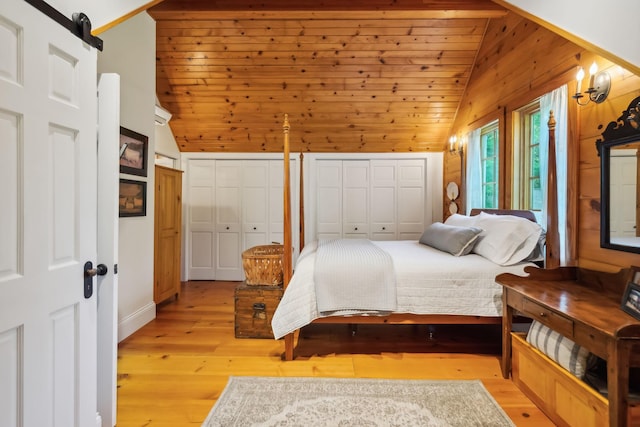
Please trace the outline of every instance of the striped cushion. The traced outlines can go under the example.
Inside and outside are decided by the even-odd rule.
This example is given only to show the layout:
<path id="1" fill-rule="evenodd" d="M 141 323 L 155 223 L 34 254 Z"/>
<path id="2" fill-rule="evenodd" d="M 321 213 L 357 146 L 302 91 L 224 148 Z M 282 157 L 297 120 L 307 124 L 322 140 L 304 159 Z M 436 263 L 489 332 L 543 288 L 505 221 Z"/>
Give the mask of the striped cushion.
<path id="1" fill-rule="evenodd" d="M 588 362 L 590 353 L 587 349 L 578 345 L 557 332 L 534 320 L 532 323 L 526 338 L 527 342 L 539 350 L 578 378 L 583 378 L 588 367 Z"/>

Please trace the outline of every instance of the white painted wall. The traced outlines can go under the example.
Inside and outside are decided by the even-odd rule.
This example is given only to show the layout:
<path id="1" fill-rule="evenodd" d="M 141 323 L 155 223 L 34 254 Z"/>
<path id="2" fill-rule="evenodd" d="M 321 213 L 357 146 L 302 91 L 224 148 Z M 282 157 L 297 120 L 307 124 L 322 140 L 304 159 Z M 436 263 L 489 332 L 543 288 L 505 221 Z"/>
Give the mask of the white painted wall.
<path id="1" fill-rule="evenodd" d="M 640 16 L 640 0 L 612 0 L 605 2 L 601 0 L 564 0 L 560 1 L 544 0 L 503 0 L 497 1 L 511 4 L 535 16 L 580 38 L 593 45 L 597 46 L 630 63 L 640 67 L 640 50 L 635 42 L 640 40 L 640 26 L 637 21 Z"/>
<path id="2" fill-rule="evenodd" d="M 119 282 L 118 339 L 122 340 L 155 317 L 155 305 L 153 301 L 154 207 L 154 178 L 153 155 L 156 145 L 155 126 L 155 22 L 147 13 L 142 13 L 101 34 L 104 41 L 104 51 L 98 55 L 98 72 L 102 73 L 106 72 L 119 74 L 121 83 L 121 102 L 120 113 L 122 126 L 145 135 L 149 137 L 148 177 L 141 177 L 120 174 L 124 178 L 147 181 L 147 215 L 143 217 L 119 218 Z"/>
<path id="3" fill-rule="evenodd" d="M 170 123 L 164 126 L 158 125 L 155 126 L 155 137 L 156 141 L 155 152 L 177 160 L 175 167 L 179 169 L 181 155 L 170 127 Z"/>

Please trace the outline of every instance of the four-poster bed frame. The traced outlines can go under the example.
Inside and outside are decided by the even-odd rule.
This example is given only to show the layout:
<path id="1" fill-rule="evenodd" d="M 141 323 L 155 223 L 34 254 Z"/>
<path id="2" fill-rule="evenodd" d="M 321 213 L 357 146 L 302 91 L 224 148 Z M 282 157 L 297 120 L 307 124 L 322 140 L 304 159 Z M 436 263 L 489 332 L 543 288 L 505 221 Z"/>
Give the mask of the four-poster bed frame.
<path id="1" fill-rule="evenodd" d="M 489 324 L 502 324 L 502 317 L 493 317 L 454 315 L 441 315 L 427 314 L 423 315 L 404 313 L 393 313 L 388 315 L 378 316 L 334 316 L 322 317 L 313 321 L 313 323 L 346 324 Z M 558 256 L 559 242 L 557 230 L 557 211 L 555 153 L 555 121 L 552 111 L 548 122 L 549 130 L 548 202 L 546 266 L 551 269 L 560 265 Z M 290 124 L 286 113 L 283 126 L 284 138 L 284 225 L 283 286 L 285 290 L 292 276 L 292 252 L 290 186 L 290 147 L 289 138 Z M 294 360 L 295 332 L 287 334 L 284 338 L 285 345 L 284 360 Z M 304 186 L 300 184 L 300 245 L 302 250 L 304 243 L 303 190 Z M 530 215 L 530 211 L 497 210 L 492 212 L 502 214 L 514 214 L 526 217 L 535 221 Z M 301 181 L 303 168 L 300 166 L 300 177 Z M 474 213 L 479 213 L 478 209 Z"/>

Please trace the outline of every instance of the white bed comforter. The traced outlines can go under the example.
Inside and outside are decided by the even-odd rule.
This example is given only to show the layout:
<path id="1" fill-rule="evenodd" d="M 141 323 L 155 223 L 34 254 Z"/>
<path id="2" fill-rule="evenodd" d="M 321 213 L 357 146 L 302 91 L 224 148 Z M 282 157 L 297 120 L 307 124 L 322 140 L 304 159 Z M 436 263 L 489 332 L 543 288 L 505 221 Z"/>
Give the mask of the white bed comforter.
<path id="1" fill-rule="evenodd" d="M 525 276 L 524 267 L 532 263 L 522 263 L 506 267 L 499 266 L 479 255 L 473 254 L 457 257 L 414 241 L 375 241 L 374 243 L 392 256 L 396 277 L 397 313 L 465 315 L 480 316 L 502 316 L 502 286 L 495 283 L 495 276 L 506 272 Z M 313 242 L 305 247 L 297 261 L 294 274 L 272 319 L 272 326 L 275 338 L 278 339 L 310 323 L 321 316 L 317 309 L 314 279 L 315 257 L 318 242 Z M 362 314 L 358 313 L 342 312 L 338 314 Z"/>

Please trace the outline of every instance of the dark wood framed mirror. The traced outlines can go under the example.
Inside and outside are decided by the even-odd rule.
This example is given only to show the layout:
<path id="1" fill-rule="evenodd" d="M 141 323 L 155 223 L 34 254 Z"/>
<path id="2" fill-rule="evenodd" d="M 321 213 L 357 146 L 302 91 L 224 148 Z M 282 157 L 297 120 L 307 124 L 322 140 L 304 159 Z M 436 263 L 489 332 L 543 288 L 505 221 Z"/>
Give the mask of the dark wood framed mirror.
<path id="1" fill-rule="evenodd" d="M 600 233 L 601 247 L 640 254 L 640 97 L 636 97 L 618 119 L 609 123 L 602 135 L 602 139 L 597 139 L 596 144 L 601 160 L 601 222 Z"/>

